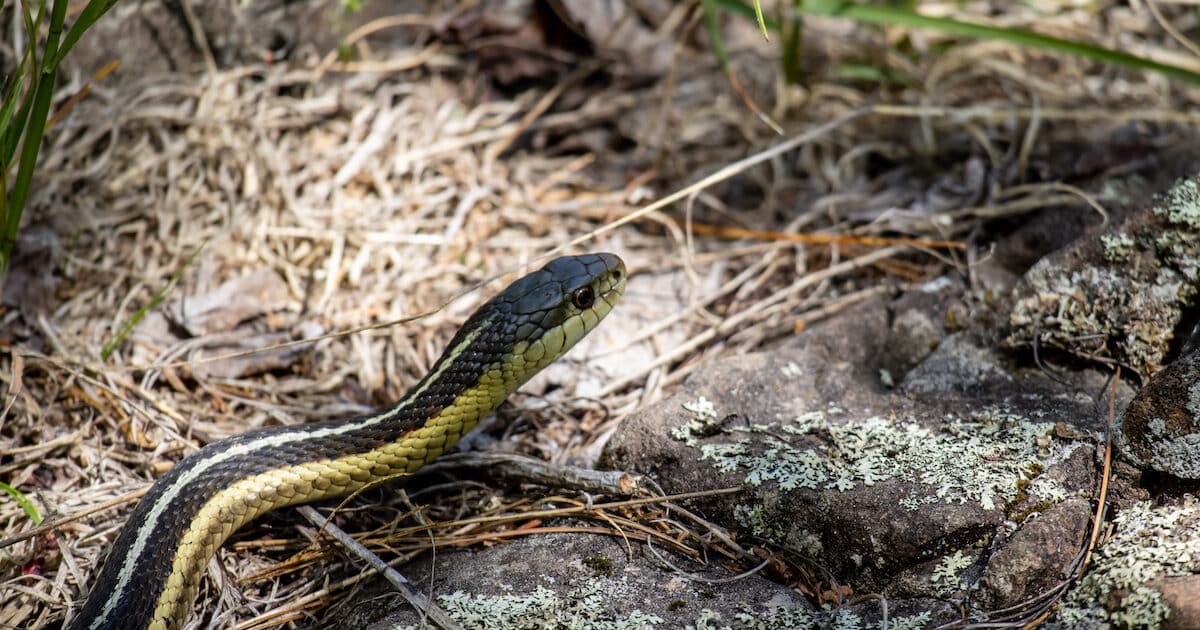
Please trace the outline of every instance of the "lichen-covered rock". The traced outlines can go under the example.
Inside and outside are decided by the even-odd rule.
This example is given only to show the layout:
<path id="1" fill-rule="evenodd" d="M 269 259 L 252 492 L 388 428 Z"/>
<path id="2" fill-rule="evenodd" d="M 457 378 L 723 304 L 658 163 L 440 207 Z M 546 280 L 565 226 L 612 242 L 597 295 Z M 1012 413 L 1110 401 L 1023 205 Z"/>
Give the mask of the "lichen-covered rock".
<path id="1" fill-rule="evenodd" d="M 880 382 L 878 367 L 888 324 L 875 304 L 803 335 L 797 347 L 721 361 L 697 372 L 676 395 L 629 418 L 609 444 L 605 459 L 610 466 L 652 474 L 668 492 L 741 487 L 740 493 L 715 496 L 692 504 L 710 519 L 777 548 L 810 558 L 858 593 L 880 592 L 897 606 L 923 602 L 931 624 L 945 623 L 974 608 L 973 598 L 997 540 L 1066 501 L 1088 499 L 1094 490 L 1093 441 L 1076 439 L 1084 429 L 1060 431 L 1057 422 L 1081 427 L 1093 422 L 1093 401 L 1034 372 L 1011 371 L 999 357 L 962 335 L 947 337 L 893 391 Z M 1014 561 L 990 570 L 996 584 L 1005 583 L 1004 597 L 1016 600 L 1035 595 L 1044 582 L 1011 574 L 1041 561 L 1046 575 L 1056 557 Z M 1077 549 L 1083 530 L 1065 527 L 1042 528 L 1040 543 L 1007 551 L 1044 555 L 1044 548 Z M 1101 376 L 1090 381 L 1089 389 L 1102 386 Z"/>
<path id="2" fill-rule="evenodd" d="M 1200 350 L 1194 350 L 1177 359 L 1150 379 L 1128 406 L 1114 435 L 1116 445 L 1125 456 L 1140 467 L 1152 469 L 1186 479 L 1200 479 Z"/>
<path id="3" fill-rule="evenodd" d="M 438 554 L 434 571 L 427 560 L 413 564 L 404 571 L 413 581 L 424 582 L 430 574 L 435 582 L 416 585 L 422 592 L 431 590 L 439 605 L 463 627 L 502 630 L 535 630 L 546 628 L 633 630 L 696 627 L 725 627 L 748 630 L 821 627 L 831 616 L 811 606 L 802 596 L 787 587 L 757 576 L 729 582 L 729 574 L 715 566 L 701 567 L 660 550 L 690 574 L 681 576 L 635 545 L 633 555 L 619 539 L 589 534 L 557 534 L 523 538 L 474 552 Z M 422 627 L 420 617 L 399 595 L 381 593 L 371 597 L 359 597 L 350 610 L 335 612 L 336 628 L 347 630 L 374 630 Z"/>
<path id="4" fill-rule="evenodd" d="M 1047 626 L 1053 630 L 1081 628 L 1200 628 L 1200 520 L 1200 501 L 1187 495 L 1179 501 L 1155 507 L 1148 502 L 1138 503 L 1120 512 L 1115 518 L 1115 532 L 1094 554 L 1091 567 L 1076 587 L 1064 598 L 1059 613 Z"/>
<path id="5" fill-rule="evenodd" d="M 1149 375 L 1158 369 L 1187 307 L 1200 289 L 1200 177 L 1182 180 L 1148 208 L 1098 236 L 1083 238 L 1067 249 L 1041 260 L 1026 274 L 1010 316 L 1011 331 L 1007 342 L 1014 346 L 1029 347 L 1036 343 L 1042 349 L 1057 349 L 1086 359 L 1117 362 Z"/>

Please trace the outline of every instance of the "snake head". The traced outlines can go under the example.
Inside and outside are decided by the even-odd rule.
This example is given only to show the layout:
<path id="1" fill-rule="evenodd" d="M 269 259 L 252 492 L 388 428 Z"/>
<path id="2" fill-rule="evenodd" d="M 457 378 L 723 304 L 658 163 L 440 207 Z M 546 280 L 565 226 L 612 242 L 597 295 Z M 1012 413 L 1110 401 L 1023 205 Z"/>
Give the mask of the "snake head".
<path id="1" fill-rule="evenodd" d="M 600 253 L 557 258 L 514 283 L 494 299 L 480 314 L 504 325 L 492 328 L 507 338 L 499 341 L 511 348 L 510 358 L 515 367 L 532 372 L 540 369 L 564 354 L 599 323 L 611 310 L 623 293 L 628 276 L 623 261 L 614 254 Z"/>

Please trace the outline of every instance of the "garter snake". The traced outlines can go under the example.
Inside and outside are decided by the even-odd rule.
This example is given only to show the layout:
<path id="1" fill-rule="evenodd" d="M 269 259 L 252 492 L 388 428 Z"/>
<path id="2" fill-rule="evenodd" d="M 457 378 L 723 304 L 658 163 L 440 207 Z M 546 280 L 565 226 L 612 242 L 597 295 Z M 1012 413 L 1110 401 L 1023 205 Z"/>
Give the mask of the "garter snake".
<path id="1" fill-rule="evenodd" d="M 155 483 L 135 508 L 115 542 L 80 612 L 67 627 L 75 629 L 181 628 L 188 619 L 206 561 L 233 532 L 264 513 L 287 506 L 347 495 L 385 478 L 413 472 L 445 451 L 529 378 L 562 355 L 599 323 L 623 293 L 626 280 L 624 263 L 611 253 L 558 258 L 512 284 L 469 317 L 425 376 L 396 405 L 365 416 L 250 431 L 208 445 L 188 456 Z"/>

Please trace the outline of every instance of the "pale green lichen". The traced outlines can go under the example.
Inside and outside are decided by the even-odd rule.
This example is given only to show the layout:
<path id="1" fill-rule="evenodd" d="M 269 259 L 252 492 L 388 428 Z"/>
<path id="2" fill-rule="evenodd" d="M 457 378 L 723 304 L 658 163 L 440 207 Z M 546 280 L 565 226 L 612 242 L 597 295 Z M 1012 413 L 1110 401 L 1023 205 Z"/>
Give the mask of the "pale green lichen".
<path id="1" fill-rule="evenodd" d="M 973 564 L 973 559 L 965 554 L 960 550 L 951 555 L 945 556 L 938 562 L 931 576 L 930 581 L 940 595 L 947 596 L 966 587 L 960 572 Z"/>
<path id="2" fill-rule="evenodd" d="M 886 627 L 886 630 L 924 630 L 930 626 L 932 619 L 932 614 L 929 612 L 923 612 L 918 614 L 890 619 Z M 878 626 L 879 630 L 885 630 L 883 623 L 882 620 Z"/>
<path id="3" fill-rule="evenodd" d="M 596 578 L 585 581 L 562 597 L 540 584 L 532 593 L 508 595 L 480 595 L 457 591 L 451 594 L 438 596 L 439 603 L 453 619 L 468 628 L 492 628 L 510 630 L 553 628 L 565 630 L 640 630 L 657 627 L 665 622 L 662 618 L 636 609 L 629 611 L 614 611 L 609 604 L 613 596 L 613 581 Z"/>
<path id="4" fill-rule="evenodd" d="M 744 530 L 749 531 L 756 536 L 774 540 L 779 540 L 787 536 L 789 527 L 785 525 L 768 518 L 762 505 L 747 506 L 738 504 L 734 508 L 734 516 L 736 521 Z"/>
<path id="5" fill-rule="evenodd" d="M 1168 342 L 1200 287 L 1200 203 L 1197 178 L 1179 182 L 1151 209 L 1155 217 L 1139 216 L 1113 231 L 1099 237 L 1100 255 L 1093 254 L 1086 238 L 1067 256 L 1046 257 L 1037 263 L 1025 276 L 1025 286 L 1010 313 L 1011 334 L 1008 341 L 1018 345 L 1060 349 L 1087 358 L 1113 358 L 1146 374 L 1157 371 L 1168 351 Z M 1142 252 L 1155 254 L 1130 262 L 1151 243 L 1155 249 Z"/>
<path id="6" fill-rule="evenodd" d="M 751 455 L 750 439 L 743 439 L 735 443 L 719 444 L 707 444 L 700 447 L 702 460 L 711 459 L 718 470 L 723 473 L 732 473 L 737 471 L 742 457 Z"/>
<path id="7" fill-rule="evenodd" d="M 915 495 L 910 495 L 900 499 L 899 504 L 910 511 L 916 511 L 925 505 L 938 502 L 937 496 L 931 495 L 917 496 Z"/>
<path id="8" fill-rule="evenodd" d="M 783 432 L 795 435 L 806 435 L 815 431 L 819 430 L 827 424 L 826 413 L 821 411 L 811 411 L 796 416 L 791 422 L 785 423 L 780 427 Z M 841 412 L 830 410 L 831 414 Z"/>
<path id="9" fill-rule="evenodd" d="M 726 621 L 722 613 L 708 609 L 702 610 L 694 623 L 684 626 L 688 630 L 776 630 L 782 628 L 803 628 L 830 627 L 830 614 L 798 608 L 773 608 L 762 612 L 743 610 L 734 614 L 732 619 Z"/>
<path id="10" fill-rule="evenodd" d="M 1154 417 L 1147 422 L 1142 446 L 1139 451 L 1147 453 L 1148 465 L 1156 470 L 1163 471 L 1182 478 L 1193 479 L 1200 479 L 1200 431 L 1177 433 L 1169 430 L 1165 420 L 1160 417 Z M 1128 446 L 1127 436 L 1122 435 L 1122 445 Z"/>
<path id="11" fill-rule="evenodd" d="M 1155 438 L 1147 434 L 1146 445 L 1151 467 L 1185 479 L 1200 479 L 1200 433 L 1189 433 L 1182 435 L 1165 435 Z"/>
<path id="12" fill-rule="evenodd" d="M 1186 409 L 1196 418 L 1200 418 L 1200 370 L 1193 369 L 1189 370 L 1188 377 L 1192 383 L 1188 390 L 1188 399 L 1186 405 Z"/>
<path id="13" fill-rule="evenodd" d="M 1056 480 L 1045 477 L 1038 477 L 1031 482 L 1027 488 L 1027 492 L 1045 501 L 1053 503 L 1059 503 L 1063 501 L 1067 498 L 1067 490 Z"/>
<path id="14" fill-rule="evenodd" d="M 682 405 L 684 409 L 692 412 L 695 416 L 694 420 L 705 422 L 710 422 L 716 419 L 716 412 L 715 405 L 711 402 L 702 396 L 692 403 L 685 403 Z"/>
<path id="15" fill-rule="evenodd" d="M 1155 213 L 1165 217 L 1170 223 L 1187 226 L 1193 229 L 1200 229 L 1200 186 L 1195 179 L 1187 179 L 1178 183 L 1165 194 L 1162 203 L 1154 208 Z"/>
<path id="16" fill-rule="evenodd" d="M 845 608 L 822 611 L 812 611 L 800 608 L 774 608 L 764 612 L 755 613 L 745 610 L 736 613 L 728 620 L 719 612 L 709 609 L 702 610 L 695 622 L 684 626 L 688 630 L 766 630 L 822 628 L 828 630 L 863 630 L 863 619 L 854 612 Z M 928 627 L 932 618 L 931 613 L 925 612 L 919 614 L 888 619 L 887 630 L 922 630 Z M 871 627 L 883 630 L 882 621 Z"/>
<path id="17" fill-rule="evenodd" d="M 869 486 L 884 480 L 898 479 L 919 485 L 908 494 L 897 499 L 911 510 L 932 502 L 957 503 L 972 501 L 992 510 L 1016 498 L 1018 480 L 1032 478 L 1031 466 L 1048 456 L 1063 457 L 1068 446 L 1051 453 L 1053 442 L 1047 436 L 1052 424 L 1035 422 L 992 409 L 970 419 L 951 418 L 943 429 L 935 431 L 911 422 L 902 422 L 876 417 L 833 424 L 820 411 L 804 414 L 791 423 L 733 427 L 730 432 L 757 434 L 759 439 L 744 438 L 731 442 L 708 443 L 700 446 L 700 460 L 710 461 L 719 472 L 744 474 L 745 482 L 755 487 L 774 482 L 785 491 L 799 488 L 849 490 L 860 484 Z M 781 433 L 797 437 L 784 440 Z"/>
<path id="18" fill-rule="evenodd" d="M 830 612 L 826 626 L 832 630 L 862 630 L 862 618 L 848 609 L 840 608 Z"/>
<path id="19" fill-rule="evenodd" d="M 738 505 L 734 506 L 734 517 L 740 527 L 758 537 L 778 542 L 791 549 L 810 557 L 817 557 L 823 552 L 823 545 L 818 535 L 808 530 L 797 527 L 791 519 L 767 513 L 767 508 L 762 505 Z"/>
<path id="20" fill-rule="evenodd" d="M 1072 628 L 1113 626 L 1150 629 L 1159 628 L 1169 615 L 1169 609 L 1159 593 L 1148 585 L 1157 578 L 1187 575 L 1200 571 L 1200 501 L 1189 496 L 1179 504 L 1154 508 L 1150 502 L 1140 502 L 1122 511 L 1114 520 L 1115 532 L 1096 552 L 1092 566 L 1077 586 L 1064 598 L 1058 616 L 1046 626 L 1055 630 Z M 1111 604 L 1115 595 L 1122 595 L 1112 611 L 1103 606 Z"/>
<path id="21" fill-rule="evenodd" d="M 681 405 L 684 409 L 692 413 L 691 419 L 684 424 L 671 430 L 672 437 L 678 440 L 683 441 L 689 446 L 696 446 L 698 437 L 709 435 L 719 429 L 719 419 L 714 404 L 702 396 L 698 400 Z"/>
<path id="22" fill-rule="evenodd" d="M 1162 622 L 1166 621 L 1170 614 L 1170 610 L 1159 592 L 1144 586 L 1139 586 L 1121 600 L 1119 610 L 1112 613 L 1109 618 L 1114 623 L 1123 628 L 1136 629 L 1146 628 L 1148 630 L 1160 627 Z"/>
<path id="23" fill-rule="evenodd" d="M 1137 276 L 1122 267 L 1106 268 L 1091 265 L 1069 272 L 1043 259 L 1026 276 L 1035 293 L 1016 302 L 1010 315 L 1013 339 L 1031 344 L 1035 336 L 1039 345 L 1064 349 L 1086 356 L 1117 356 L 1138 367 L 1159 364 L 1167 349 L 1166 342 L 1182 315 L 1183 304 L 1196 292 L 1194 283 L 1185 282 L 1178 271 L 1164 266 L 1153 273 L 1143 270 Z"/>
<path id="24" fill-rule="evenodd" d="M 1131 259 L 1135 251 L 1135 242 L 1133 238 L 1127 234 L 1123 233 L 1116 234 L 1104 234 L 1100 238 L 1104 251 L 1104 258 L 1111 262 L 1125 262 Z"/>
<path id="25" fill-rule="evenodd" d="M 1194 282 L 1200 279 L 1200 236 L 1194 233 L 1188 233 L 1177 230 L 1165 230 L 1155 239 L 1155 245 L 1160 256 L 1176 268 L 1189 281 Z"/>

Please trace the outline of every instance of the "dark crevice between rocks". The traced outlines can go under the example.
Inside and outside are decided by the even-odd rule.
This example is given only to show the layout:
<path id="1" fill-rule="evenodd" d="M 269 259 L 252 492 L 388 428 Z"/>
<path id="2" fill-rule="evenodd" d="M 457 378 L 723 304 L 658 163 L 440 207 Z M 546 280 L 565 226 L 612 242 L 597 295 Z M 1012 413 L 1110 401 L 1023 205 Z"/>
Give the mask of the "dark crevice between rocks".
<path id="1" fill-rule="evenodd" d="M 1154 499 L 1155 503 L 1159 505 L 1175 503 L 1185 495 L 1195 495 L 1200 492 L 1200 481 L 1185 479 L 1169 474 L 1153 470 L 1144 470 L 1141 477 L 1141 485 Z"/>
<path id="2" fill-rule="evenodd" d="M 1047 208 L 1030 216 L 993 221 L 980 229 L 980 233 L 988 235 L 989 242 L 994 245 L 993 255 L 997 263 L 1010 272 L 1018 276 L 1022 275 L 1042 258 L 1069 245 L 1099 224 L 1101 220 L 1095 211 L 1083 205 Z"/>
<path id="3" fill-rule="evenodd" d="M 1183 309 L 1181 318 L 1168 345 L 1164 360 L 1164 365 L 1169 364 L 1187 352 L 1200 350 L 1200 300 Z"/>

